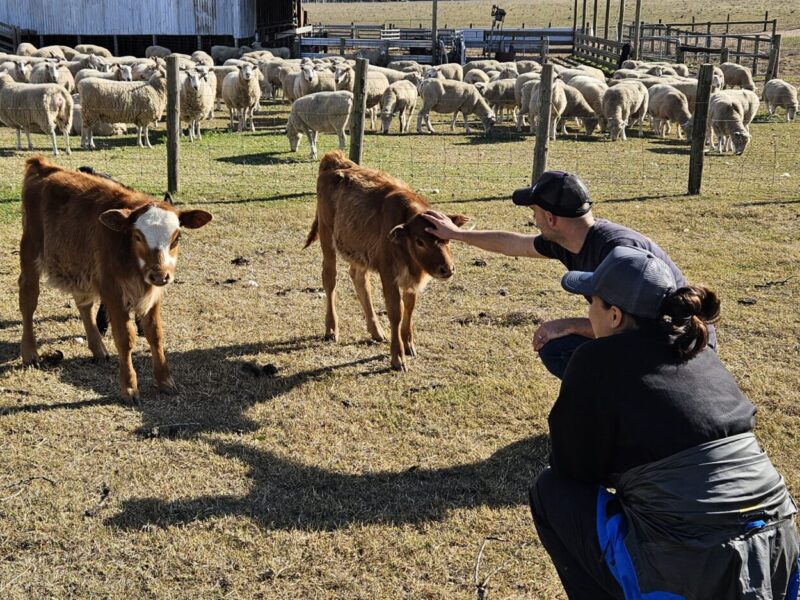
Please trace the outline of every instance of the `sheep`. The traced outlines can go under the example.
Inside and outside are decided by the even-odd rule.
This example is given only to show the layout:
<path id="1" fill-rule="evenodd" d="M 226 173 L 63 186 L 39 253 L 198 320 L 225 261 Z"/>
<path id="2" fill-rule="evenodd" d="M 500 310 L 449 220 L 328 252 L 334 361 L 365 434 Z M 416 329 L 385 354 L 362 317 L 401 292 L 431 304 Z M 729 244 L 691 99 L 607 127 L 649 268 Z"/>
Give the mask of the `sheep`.
<path id="1" fill-rule="evenodd" d="M 291 103 L 301 96 L 300 87 L 300 82 L 303 76 L 302 71 L 297 69 L 294 65 L 282 65 L 278 70 L 278 76 L 280 80 L 280 86 L 283 91 L 283 95 L 284 99 Z"/>
<path id="2" fill-rule="evenodd" d="M 445 80 L 447 79 L 444 74 L 435 68 L 431 67 L 423 74 L 423 79 L 434 79 Z"/>
<path id="3" fill-rule="evenodd" d="M 123 123 L 116 123 L 112 124 L 101 122 L 94 125 L 93 130 L 94 135 L 101 136 L 105 136 L 122 135 L 127 133 L 127 126 Z M 81 135 L 83 126 L 81 111 L 80 94 L 72 94 L 73 101 L 72 126 L 69 134 L 76 135 Z"/>
<path id="4" fill-rule="evenodd" d="M 576 118 L 581 120 L 588 135 L 593 132 L 599 121 L 598 115 L 592 107 L 586 100 L 580 90 L 568 84 L 563 85 L 564 92 L 567 102 L 565 107 L 560 116 L 560 120 L 562 128 L 562 134 L 567 135 L 566 122 L 568 118 Z"/>
<path id="5" fill-rule="evenodd" d="M 468 115 L 473 114 L 477 115 L 481 120 L 486 134 L 490 133 L 495 123 L 496 116 L 486 101 L 474 86 L 463 82 L 433 79 L 429 79 L 422 83 L 420 92 L 423 99 L 423 106 L 418 115 L 417 126 L 417 133 L 422 133 L 422 123 L 425 121 L 429 134 L 435 133 L 432 127 L 429 114 L 431 110 L 443 114 L 453 114 L 453 120 L 451 124 L 451 130 L 455 130 L 455 122 L 459 112 L 463 115 L 466 134 L 470 133 Z"/>
<path id="6" fill-rule="evenodd" d="M 310 65 L 304 65 L 302 69 L 299 84 L 300 91 L 299 95 L 300 97 L 321 91 L 336 91 L 336 83 L 334 79 L 334 74 L 329 71 L 318 71 Z"/>
<path id="7" fill-rule="evenodd" d="M 18 44 L 15 54 L 19 56 L 33 56 L 38 49 L 32 44 L 25 42 Z"/>
<path id="8" fill-rule="evenodd" d="M 166 107 L 167 95 L 167 82 L 166 73 L 159 69 L 147 82 L 112 81 L 96 78 L 83 79 L 78 85 L 81 98 L 83 126 L 81 147 L 95 149 L 92 129 L 96 123 L 103 121 L 111 123 L 134 123 L 137 128 L 137 146 L 152 148 L 149 139 L 149 125 L 160 119 Z"/>
<path id="9" fill-rule="evenodd" d="M 727 62 L 722 64 L 718 67 L 722 72 L 724 76 L 724 88 L 736 86 L 746 90 L 755 91 L 755 85 L 752 77 L 752 73 L 750 68 L 734 63 Z"/>
<path id="10" fill-rule="evenodd" d="M 157 57 L 162 58 L 166 58 L 172 51 L 168 48 L 163 46 L 157 45 L 151 45 L 146 48 L 144 55 L 146 58 Z"/>
<path id="11" fill-rule="evenodd" d="M 611 87 L 605 92 L 603 99 L 603 115 L 608 125 L 611 141 L 626 140 L 627 138 L 625 129 L 632 121 L 638 118 L 640 127 L 639 129 L 640 137 L 643 133 L 643 119 L 647 112 L 649 98 L 647 88 L 635 79 L 622 84 Z"/>
<path id="12" fill-rule="evenodd" d="M 238 113 L 238 131 L 242 132 L 247 123 L 248 117 L 250 121 L 250 130 L 255 131 L 253 114 L 261 95 L 257 74 L 249 63 L 241 67 L 237 73 L 228 73 L 223 82 L 223 99 L 230 112 L 230 129 L 234 130 L 234 115 Z"/>
<path id="13" fill-rule="evenodd" d="M 481 83 L 489 83 L 489 77 L 486 73 L 481 70 L 477 69 L 473 69 L 464 74 L 464 82 L 472 84 Z"/>
<path id="14" fill-rule="evenodd" d="M 504 109 L 510 110 L 512 113 L 512 120 L 514 120 L 514 111 L 516 107 L 515 90 L 515 79 L 500 79 L 486 84 L 479 84 L 475 86 L 481 93 L 497 116 L 497 121 L 501 123 L 502 119 L 500 113 Z"/>
<path id="15" fill-rule="evenodd" d="M 623 68 L 621 69 L 617 69 L 612 76 L 612 79 L 622 80 L 628 78 L 639 79 L 645 77 L 645 73 L 634 69 L 629 69 Z"/>
<path id="16" fill-rule="evenodd" d="M 280 79 L 278 76 L 278 68 L 284 64 L 283 60 L 279 58 L 270 59 L 259 61 L 258 68 L 263 77 L 262 81 L 262 87 L 263 95 L 269 98 L 276 98 L 278 91 L 282 89 Z"/>
<path id="17" fill-rule="evenodd" d="M 238 67 L 214 66 L 211 72 L 215 75 L 216 81 L 215 110 L 220 110 L 221 106 L 223 83 L 226 76 L 230 73 L 238 73 Z"/>
<path id="18" fill-rule="evenodd" d="M 102 57 L 94 55 L 84 55 L 79 57 L 78 57 L 67 63 L 67 66 L 74 78 L 80 70 L 89 68 L 90 69 L 95 69 L 103 72 L 107 72 L 111 70 L 111 63 Z"/>
<path id="19" fill-rule="evenodd" d="M 485 59 L 481 60 L 477 60 L 469 62 L 463 66 L 462 71 L 464 75 L 473 69 L 478 69 L 483 71 L 494 70 L 500 71 L 502 68 L 499 61 L 492 59 Z"/>
<path id="20" fill-rule="evenodd" d="M 193 143 L 195 135 L 201 140 L 200 121 L 206 118 L 212 110 L 216 93 L 216 84 L 209 81 L 209 76 L 214 74 L 204 70 L 186 72 L 181 84 L 180 91 L 180 119 L 188 124 L 189 141 Z"/>
<path id="21" fill-rule="evenodd" d="M 65 60 L 67 59 L 63 52 L 60 46 L 54 45 L 56 46 L 49 46 L 43 47 L 39 49 L 32 55 L 33 57 L 54 58 Z"/>
<path id="22" fill-rule="evenodd" d="M 368 70 L 366 80 L 366 87 L 365 91 L 366 99 L 366 108 L 370 110 L 371 127 L 374 131 L 376 124 L 376 113 L 381 102 L 385 91 L 390 85 L 388 80 L 382 73 Z M 337 90 L 342 90 L 353 91 L 354 84 L 355 72 L 349 65 L 338 65 L 334 74 Z"/>
<path id="23" fill-rule="evenodd" d="M 369 65 L 369 72 L 375 72 L 383 74 L 387 79 L 390 84 L 402 80 L 408 80 L 409 76 L 409 72 L 400 71 L 393 69 L 371 65 Z"/>
<path id="24" fill-rule="evenodd" d="M 751 138 L 745 122 L 745 108 L 742 102 L 742 97 L 725 93 L 725 90 L 712 94 L 709 109 L 709 127 L 711 131 L 712 145 L 715 135 L 717 139 L 717 149 L 719 153 L 730 150 L 734 151 L 736 155 L 741 155 L 744 151 Z"/>
<path id="25" fill-rule="evenodd" d="M 214 62 L 212 57 L 204 51 L 198 50 L 191 54 L 191 59 L 196 63 L 210 68 L 214 66 Z"/>
<path id="26" fill-rule="evenodd" d="M 687 97 L 680 91 L 668 84 L 659 84 L 648 89 L 648 113 L 650 117 L 651 126 L 654 132 L 661 137 L 665 137 L 669 133 L 670 121 L 678 124 L 678 139 L 682 139 L 682 131 L 687 131 L 692 118 Z"/>
<path id="27" fill-rule="evenodd" d="M 760 106 L 759 98 L 755 92 L 749 90 L 739 89 L 737 90 L 731 89 L 720 91 L 723 95 L 738 99 L 741 103 L 744 109 L 743 116 L 743 123 L 749 133 L 749 126 L 756 114 Z"/>
<path id="28" fill-rule="evenodd" d="M 422 75 L 426 69 L 426 67 L 413 60 L 396 60 L 388 63 L 386 68 L 404 72 L 415 72 Z"/>
<path id="29" fill-rule="evenodd" d="M 75 81 L 72 75 L 63 62 L 50 62 L 37 64 L 31 72 L 30 83 L 55 83 L 62 86 L 71 94 L 75 88 Z"/>
<path id="30" fill-rule="evenodd" d="M 567 99 L 565 91 L 565 85 L 562 80 L 555 79 L 552 85 L 550 135 L 551 140 L 555 140 L 557 136 L 557 128 L 558 122 L 567 105 Z M 530 118 L 530 133 L 535 134 L 535 119 L 538 115 L 540 109 L 541 99 L 541 81 L 533 81 L 531 88 L 531 94 L 528 111 Z"/>
<path id="31" fill-rule="evenodd" d="M 588 76 L 604 82 L 606 81 L 606 77 L 604 73 L 598 69 L 585 66 L 580 67 L 565 69 L 561 71 L 556 76 L 567 84 L 571 78 L 577 76 Z"/>
<path id="32" fill-rule="evenodd" d="M 69 133 L 71 126 L 73 99 L 60 85 L 50 83 L 40 84 L 31 84 L 15 82 L 9 74 L 0 74 L 0 121 L 7 126 L 16 129 L 16 149 L 21 151 L 21 129 L 26 131 L 28 142 L 28 150 L 33 150 L 31 132 L 34 127 L 50 136 L 53 154 L 58 155 L 55 130 L 57 126 L 64 136 L 66 154 L 71 154 L 69 139 Z"/>
<path id="33" fill-rule="evenodd" d="M 645 71 L 647 75 L 653 75 L 657 77 L 674 76 L 679 76 L 678 72 L 673 68 L 661 65 L 656 65 L 652 67 Z"/>
<path id="34" fill-rule="evenodd" d="M 210 54 L 215 64 L 222 65 L 227 59 L 234 58 L 239 58 L 243 51 L 239 48 L 221 45 L 213 45 L 210 50 Z"/>
<path id="35" fill-rule="evenodd" d="M 499 71 L 495 74 L 490 77 L 490 81 L 507 80 L 512 80 L 518 78 L 519 74 L 516 68 L 505 67 Z"/>
<path id="36" fill-rule="evenodd" d="M 603 115 L 602 100 L 605 93 L 609 86 L 606 83 L 598 81 L 592 77 L 578 76 L 571 78 L 569 85 L 579 90 L 588 104 L 597 115 L 595 120 L 589 119 L 584 119 L 584 125 L 587 135 L 591 135 L 598 124 L 601 132 L 605 131 L 606 127 L 605 119 Z"/>
<path id="37" fill-rule="evenodd" d="M 540 78 L 533 78 L 525 80 L 522 86 L 517 87 L 516 84 L 523 77 L 519 77 L 515 83 L 515 96 L 518 92 L 516 124 L 516 130 L 521 133 L 525 120 L 526 114 L 531 122 L 535 119 L 536 115 L 529 115 L 530 102 L 533 86 L 539 83 Z"/>
<path id="38" fill-rule="evenodd" d="M 410 81 L 402 80 L 390 84 L 383 95 L 381 103 L 381 115 L 383 130 L 383 134 L 389 134 L 390 126 L 394 113 L 399 115 L 400 129 L 400 133 L 407 133 L 416 104 L 418 97 L 418 92 L 417 87 Z"/>
<path id="39" fill-rule="evenodd" d="M 798 110 L 798 93 L 796 88 L 782 79 L 771 79 L 765 85 L 762 94 L 762 99 L 766 101 L 770 117 L 773 115 L 778 107 L 786 109 L 786 116 L 787 122 L 792 122 Z"/>
<path id="40" fill-rule="evenodd" d="M 0 62 L 0 74 L 5 73 L 9 75 L 15 82 L 22 83 L 28 83 L 29 81 L 33 66 L 21 60 L 11 60 L 11 61 Z"/>
<path id="41" fill-rule="evenodd" d="M 86 54 L 99 56 L 105 58 L 110 58 L 114 55 L 107 49 L 98 45 L 86 44 L 78 44 L 74 49 L 77 53 L 82 54 Z"/>
<path id="42" fill-rule="evenodd" d="M 516 61 L 517 70 L 520 75 L 531 72 L 535 72 L 539 73 L 542 69 L 541 65 L 537 62 L 532 60 L 522 60 L 520 61 Z"/>
<path id="43" fill-rule="evenodd" d="M 81 80 L 91 77 L 110 80 L 123 81 L 133 81 L 133 75 L 132 68 L 127 65 L 116 65 L 110 72 L 103 72 L 93 69 L 83 69 L 77 73 L 74 79 L 76 89 Z"/>
<path id="44" fill-rule="evenodd" d="M 464 76 L 463 67 L 457 63 L 448 63 L 444 64 L 438 65 L 435 68 L 449 80 L 463 81 Z"/>
<path id="45" fill-rule="evenodd" d="M 346 143 L 346 137 L 345 133 L 353 106 L 353 94 L 345 90 L 330 92 L 317 92 L 297 99 L 292 105 L 287 124 L 286 134 L 289 139 L 291 152 L 296 152 L 300 140 L 301 134 L 305 134 L 311 148 L 311 159 L 317 159 L 317 136 L 319 132 L 336 133 L 339 141 L 339 149 L 344 150 Z"/>

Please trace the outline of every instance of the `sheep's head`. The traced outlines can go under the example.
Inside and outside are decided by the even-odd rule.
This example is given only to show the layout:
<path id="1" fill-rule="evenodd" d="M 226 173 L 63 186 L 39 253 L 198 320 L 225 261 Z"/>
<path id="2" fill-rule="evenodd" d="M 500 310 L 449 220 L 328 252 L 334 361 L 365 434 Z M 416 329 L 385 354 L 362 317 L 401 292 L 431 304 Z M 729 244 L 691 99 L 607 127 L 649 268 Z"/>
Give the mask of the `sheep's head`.
<path id="1" fill-rule="evenodd" d="M 347 82 L 350 78 L 352 70 L 348 65 L 338 65 L 334 73 L 334 80 L 336 85 L 338 86 Z"/>
<path id="2" fill-rule="evenodd" d="M 793 104 L 795 105 L 790 106 L 787 110 L 787 121 L 791 122 L 793 121 L 798 110 L 798 103 Z"/>
<path id="3" fill-rule="evenodd" d="M 240 69 L 240 76 L 243 80 L 248 81 L 252 80 L 253 74 L 253 65 L 249 63 L 245 63 L 247 64 L 242 65 Z"/>
<path id="4" fill-rule="evenodd" d="M 132 67 L 129 65 L 118 65 L 118 71 L 120 80 L 125 81 L 132 81 Z"/>
<path id="5" fill-rule="evenodd" d="M 608 121 L 608 128 L 610 135 L 611 141 L 617 141 L 621 136 L 625 130 L 628 125 L 627 120 L 616 118 L 618 117 L 611 117 Z"/>
<path id="6" fill-rule="evenodd" d="M 591 135 L 597 127 L 599 123 L 599 117 L 587 117 L 583 119 L 583 124 L 587 135 Z"/>
<path id="7" fill-rule="evenodd" d="M 744 151 L 746 147 L 750 140 L 750 135 L 746 131 L 738 132 L 739 131 L 732 133 L 731 139 L 734 147 L 734 151 L 736 155 L 741 155 Z"/>
<path id="8" fill-rule="evenodd" d="M 187 73 L 187 84 L 191 89 L 195 91 L 199 91 L 201 83 L 201 78 L 200 74 L 196 71 L 191 71 Z"/>
<path id="9" fill-rule="evenodd" d="M 290 117 L 287 124 L 286 133 L 288 140 L 289 138 L 290 148 L 291 152 L 296 152 L 301 138 L 301 134 L 294 125 L 293 120 L 290 115 Z"/>
<path id="10" fill-rule="evenodd" d="M 56 82 L 58 78 L 58 73 L 59 67 L 57 63 L 50 61 L 48 61 L 45 66 L 45 70 L 46 70 L 49 81 Z"/>
<path id="11" fill-rule="evenodd" d="M 485 134 L 488 135 L 492 132 L 496 122 L 496 116 L 494 111 L 490 110 L 487 116 L 481 117 L 482 125 L 483 125 Z"/>
<path id="12" fill-rule="evenodd" d="M 312 83 L 314 79 L 318 77 L 314 68 L 312 64 L 307 64 L 302 67 L 302 76 L 305 81 Z"/>

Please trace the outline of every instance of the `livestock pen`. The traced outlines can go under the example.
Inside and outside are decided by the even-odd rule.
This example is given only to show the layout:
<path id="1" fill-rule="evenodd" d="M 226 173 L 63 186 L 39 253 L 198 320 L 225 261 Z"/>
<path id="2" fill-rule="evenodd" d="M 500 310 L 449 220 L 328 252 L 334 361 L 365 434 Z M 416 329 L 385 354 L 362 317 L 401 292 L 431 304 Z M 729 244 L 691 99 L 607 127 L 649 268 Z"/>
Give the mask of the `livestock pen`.
<path id="1" fill-rule="evenodd" d="M 585 315 L 586 302 L 561 290 L 561 265 L 506 257 L 454 243 L 455 278 L 431 283 L 417 305 L 417 351 L 405 374 L 388 371 L 388 345 L 368 342 L 358 301 L 346 275 L 339 278 L 340 343 L 325 342 L 320 246 L 302 249 L 314 216 L 318 161 L 309 160 L 306 139 L 293 154 L 284 132 L 290 107 L 271 100 L 255 115 L 255 133 L 230 133 L 225 109 L 203 125 L 203 140 L 181 142 L 179 207 L 209 210 L 215 219 L 201 230 L 184 232 L 176 278 L 162 305 L 166 350 L 179 390 L 173 397 L 154 391 L 148 346 L 140 339 L 133 355 L 142 393 L 139 407 L 119 402 L 115 361 L 93 363 L 73 300 L 43 285 L 36 322 L 45 361 L 41 369 L 23 368 L 18 354 L 21 328 L 17 297 L 21 173 L 29 151 L 16 152 L 14 131 L 0 127 L 0 434 L 5 443 L 0 482 L 0 593 L 9 598 L 76 597 L 475 598 L 488 575 L 490 594 L 510 598 L 564 598 L 558 579 L 532 527 L 525 491 L 548 460 L 547 415 L 558 392 L 558 381 L 548 374 L 531 348 L 531 334 L 546 319 Z M 719 354 L 758 409 L 757 435 L 796 497 L 800 488 L 797 394 L 800 383 L 797 256 L 800 251 L 799 124 L 768 116 L 763 107 L 750 127 L 754 138 L 742 156 L 708 152 L 701 195 L 685 196 L 690 145 L 632 129 L 624 143 L 586 135 L 573 123 L 549 145 L 549 167 L 574 171 L 586 181 L 593 195 L 595 215 L 629 225 L 658 241 L 692 281 L 716 288 L 724 301 Z M 530 182 L 534 138 L 504 120 L 487 136 L 448 130 L 450 117 L 433 115 L 436 135 L 407 134 L 370 132 L 363 137 L 363 162 L 406 180 L 439 210 L 467 215 L 475 227 L 534 233 L 530 210 L 511 205 L 510 193 Z M 133 134 L 97 139 L 99 151 L 79 151 L 51 159 L 70 169 L 86 165 L 159 198 L 167 187 L 166 132 L 161 124 L 151 132 L 152 150 L 136 148 Z M 322 133 L 319 154 L 337 147 L 336 136 Z M 799 70 L 789 61 L 782 75 L 797 85 Z M 36 150 L 48 154 L 48 137 L 33 135 Z M 374 293 L 381 320 L 382 298 Z"/>

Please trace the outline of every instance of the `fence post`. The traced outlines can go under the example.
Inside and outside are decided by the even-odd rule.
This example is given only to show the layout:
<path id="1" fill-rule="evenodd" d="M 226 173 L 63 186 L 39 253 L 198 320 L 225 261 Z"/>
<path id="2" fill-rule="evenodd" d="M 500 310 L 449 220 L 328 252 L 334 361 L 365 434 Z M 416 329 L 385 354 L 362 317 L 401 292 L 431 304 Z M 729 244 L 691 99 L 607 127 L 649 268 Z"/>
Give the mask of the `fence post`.
<path id="1" fill-rule="evenodd" d="M 587 0 L 583 0 L 582 5 L 582 10 L 581 29 L 582 33 L 586 34 L 586 20 L 587 4 Z"/>
<path id="2" fill-rule="evenodd" d="M 547 159 L 549 144 L 551 117 L 551 110 L 553 79 L 553 65 L 548 63 L 543 66 L 542 71 L 540 85 L 540 102 L 534 153 L 534 158 L 531 183 L 532 185 L 547 168 Z"/>
<path id="3" fill-rule="evenodd" d="M 769 10 L 765 11 L 764 23 L 763 27 L 763 31 L 766 32 L 767 30 L 768 19 L 769 15 Z"/>
<path id="4" fill-rule="evenodd" d="M 625 14 L 625 0 L 620 0 L 619 15 L 618 21 L 617 38 L 618 43 L 623 41 L 624 18 Z"/>
<path id="5" fill-rule="evenodd" d="M 729 61 L 729 50 L 726 46 L 721 49 L 720 56 L 720 63 L 725 63 Z"/>
<path id="6" fill-rule="evenodd" d="M 636 0 L 635 17 L 635 29 L 634 58 L 641 61 L 641 53 L 640 49 L 641 37 L 641 0 Z"/>
<path id="7" fill-rule="evenodd" d="M 594 0 L 593 6 L 592 25 L 592 31 L 594 36 L 597 36 L 597 16 L 598 0 Z"/>
<path id="8" fill-rule="evenodd" d="M 698 76 L 697 94 L 692 123 L 692 128 L 690 158 L 688 186 L 688 195 L 698 195 L 701 190 L 705 143 L 712 81 L 713 77 L 713 66 L 707 62 L 701 66 Z"/>
<path id="9" fill-rule="evenodd" d="M 574 0 L 573 13 L 573 29 L 572 27 L 573 33 L 573 43 L 574 45 L 575 35 L 577 31 L 577 16 L 578 4 L 578 0 Z M 574 52 L 574 46 L 573 48 L 573 54 Z"/>
<path id="10" fill-rule="evenodd" d="M 758 71 L 759 49 L 761 38 L 761 34 L 756 34 L 756 39 L 754 43 L 754 52 L 752 70 L 752 76 L 756 76 Z"/>
<path id="11" fill-rule="evenodd" d="M 609 28 L 609 20 L 610 4 L 611 0 L 606 0 L 606 4 L 604 22 L 604 39 L 608 40 Z"/>
<path id="12" fill-rule="evenodd" d="M 540 62 L 543 66 L 548 62 L 549 58 L 549 37 L 541 36 L 540 58 Z"/>
<path id="13" fill-rule="evenodd" d="M 736 63 L 739 64 L 741 63 L 742 41 L 742 37 L 738 36 L 737 39 L 736 59 Z"/>
<path id="14" fill-rule="evenodd" d="M 353 93 L 354 97 L 353 113 L 350 122 L 350 140 L 349 159 L 358 164 L 361 164 L 364 132 L 366 104 L 366 80 L 369 63 L 369 60 L 364 58 L 358 58 L 356 62 L 355 76 Z"/>
<path id="15" fill-rule="evenodd" d="M 431 29 L 432 41 L 431 56 L 433 65 L 439 64 L 437 59 L 438 49 L 438 4 L 437 0 L 433 0 L 432 15 L 432 25 Z"/>
<path id="16" fill-rule="evenodd" d="M 167 114 L 166 118 L 167 132 L 167 191 L 171 194 L 177 194 L 179 190 L 178 168 L 179 160 L 180 137 L 181 133 L 180 129 L 179 60 L 177 56 L 170 54 L 166 58 L 167 70 Z"/>
<path id="17" fill-rule="evenodd" d="M 778 66 L 780 58 L 781 34 L 777 34 L 772 38 L 772 43 L 767 71 L 766 75 L 765 82 L 778 77 Z"/>

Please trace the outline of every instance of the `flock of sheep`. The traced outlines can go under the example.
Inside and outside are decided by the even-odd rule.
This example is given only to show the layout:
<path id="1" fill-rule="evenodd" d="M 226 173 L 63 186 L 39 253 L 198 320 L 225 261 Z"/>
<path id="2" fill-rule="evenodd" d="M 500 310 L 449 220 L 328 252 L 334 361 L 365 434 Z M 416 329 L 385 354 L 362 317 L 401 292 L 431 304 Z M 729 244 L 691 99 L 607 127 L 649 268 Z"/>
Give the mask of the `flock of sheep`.
<path id="1" fill-rule="evenodd" d="M 70 131 L 81 135 L 82 148 L 95 148 L 94 135 L 114 135 L 136 125 L 138 145 L 150 147 L 149 126 L 159 121 L 166 107 L 167 89 L 165 62 L 169 49 L 154 45 L 147 49 L 145 58 L 115 57 L 105 48 L 89 45 L 37 48 L 21 43 L 16 55 L 0 55 L 0 122 L 17 130 L 17 150 L 21 149 L 21 130 L 28 134 L 28 149 L 32 149 L 30 134 L 37 131 L 50 135 L 54 154 L 58 154 L 55 129 L 62 131 L 68 153 Z M 294 152 L 304 134 L 308 140 L 312 157 L 316 158 L 318 133 L 335 133 L 343 149 L 353 108 L 354 61 L 338 57 L 289 59 L 287 49 L 213 47 L 210 55 L 200 50 L 190 55 L 177 54 L 181 71 L 180 91 L 181 121 L 186 123 L 190 140 L 201 136 L 200 125 L 224 102 L 230 114 L 230 130 L 256 130 L 253 117 L 261 100 L 282 98 L 292 104 L 285 131 Z M 370 65 L 367 73 L 365 96 L 373 130 L 379 113 L 384 134 L 397 114 L 401 133 L 408 133 L 416 105 L 423 100 L 417 116 L 416 133 L 434 133 L 430 112 L 452 115 L 452 130 L 460 113 L 469 134 L 471 117 L 477 117 L 488 134 L 505 113 L 521 132 L 527 120 L 533 133 L 540 105 L 541 64 L 531 60 L 508 62 L 479 60 L 466 63 L 425 66 L 412 61 L 393 61 L 385 67 Z M 554 65 L 550 131 L 553 139 L 575 118 L 588 134 L 607 133 L 612 141 L 625 140 L 627 128 L 638 124 L 640 135 L 646 118 L 655 134 L 664 137 L 676 126 L 678 138 L 690 134 L 698 81 L 685 64 L 655 63 L 629 60 L 609 78 L 601 70 L 585 65 L 570 67 Z M 733 63 L 724 63 L 714 68 L 707 141 L 721 151 L 743 152 L 751 137 L 749 125 L 761 104 L 749 68 Z M 788 122 L 793 120 L 798 107 L 797 89 L 781 79 L 771 79 L 761 93 L 771 116 L 777 108 L 785 108 Z"/>

